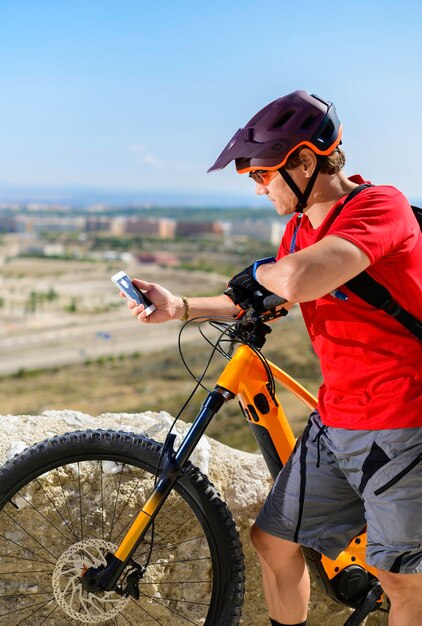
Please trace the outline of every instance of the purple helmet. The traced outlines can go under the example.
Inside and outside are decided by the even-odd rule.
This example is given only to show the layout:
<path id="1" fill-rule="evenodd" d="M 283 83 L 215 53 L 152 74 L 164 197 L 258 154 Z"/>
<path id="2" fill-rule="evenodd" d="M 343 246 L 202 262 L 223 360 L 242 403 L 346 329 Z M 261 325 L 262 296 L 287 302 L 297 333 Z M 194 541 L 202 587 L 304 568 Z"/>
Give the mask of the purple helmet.
<path id="1" fill-rule="evenodd" d="M 275 171 L 283 167 L 291 153 L 300 146 L 308 146 L 319 155 L 329 155 L 341 141 L 342 129 L 333 104 L 322 99 L 315 95 L 310 95 L 305 91 L 299 90 L 277 99 L 262 109 L 242 128 L 238 130 L 211 167 L 208 172 L 223 169 L 234 159 L 238 173 L 244 173 L 259 169 Z"/>

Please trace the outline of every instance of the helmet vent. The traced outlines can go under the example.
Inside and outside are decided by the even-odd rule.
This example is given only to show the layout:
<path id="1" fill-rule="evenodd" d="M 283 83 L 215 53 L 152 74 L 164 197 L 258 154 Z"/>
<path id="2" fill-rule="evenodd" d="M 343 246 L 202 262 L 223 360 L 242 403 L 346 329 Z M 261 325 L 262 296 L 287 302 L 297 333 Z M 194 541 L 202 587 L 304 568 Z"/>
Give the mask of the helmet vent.
<path id="1" fill-rule="evenodd" d="M 295 111 L 287 111 L 273 126 L 273 128 L 279 128 L 285 125 L 292 116 L 294 115 Z"/>
<path id="2" fill-rule="evenodd" d="M 302 130 L 308 130 L 316 118 L 316 116 L 311 114 L 311 115 L 308 116 L 302 124 L 301 127 Z"/>
<path id="3" fill-rule="evenodd" d="M 333 120 L 328 120 L 328 121 L 321 133 L 319 138 L 323 141 L 329 141 L 331 138 L 333 134 L 334 130 L 334 125 L 332 121 Z"/>

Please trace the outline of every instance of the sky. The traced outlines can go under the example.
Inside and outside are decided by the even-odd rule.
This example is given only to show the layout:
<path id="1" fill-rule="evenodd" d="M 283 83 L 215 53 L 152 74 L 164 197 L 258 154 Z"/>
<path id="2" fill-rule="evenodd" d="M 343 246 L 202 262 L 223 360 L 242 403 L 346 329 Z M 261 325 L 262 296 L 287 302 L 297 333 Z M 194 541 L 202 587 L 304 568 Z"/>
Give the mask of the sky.
<path id="1" fill-rule="evenodd" d="M 52 0 L 0 0 L 0 202 L 2 186 L 84 187 L 102 189 L 173 192 L 250 197 L 254 184 L 245 176 L 236 175 L 233 163 L 222 172 L 205 173 L 233 134 L 269 101 L 300 88 L 334 102 L 344 127 L 343 146 L 347 157 L 346 174 L 359 173 L 376 184 L 394 184 L 411 198 L 422 198 L 420 146 L 422 142 L 422 55 L 420 46 L 422 3 L 418 0 L 357 0 L 353 2 L 268 0 L 264 2 L 228 0 L 207 2 L 188 0 L 74 0 L 67 2 Z"/>

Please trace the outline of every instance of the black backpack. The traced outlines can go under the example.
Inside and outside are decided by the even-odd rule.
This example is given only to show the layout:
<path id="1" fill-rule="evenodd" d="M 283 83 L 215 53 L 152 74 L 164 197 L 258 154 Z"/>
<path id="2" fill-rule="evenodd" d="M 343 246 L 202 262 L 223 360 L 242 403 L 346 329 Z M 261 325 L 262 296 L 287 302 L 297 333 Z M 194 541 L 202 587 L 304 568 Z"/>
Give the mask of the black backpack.
<path id="1" fill-rule="evenodd" d="M 420 340 L 422 340 L 422 322 L 417 319 L 392 298 L 391 294 L 388 289 L 376 281 L 365 270 L 344 284 L 349 288 L 349 290 L 369 304 L 375 307 L 383 310 L 389 315 L 393 317 L 404 326 Z M 372 185 L 368 184 L 362 184 L 355 188 L 347 197 L 340 208 L 341 211 L 346 203 L 350 201 L 359 193 Z M 418 207 L 412 206 L 412 209 L 422 232 L 422 209 Z"/>

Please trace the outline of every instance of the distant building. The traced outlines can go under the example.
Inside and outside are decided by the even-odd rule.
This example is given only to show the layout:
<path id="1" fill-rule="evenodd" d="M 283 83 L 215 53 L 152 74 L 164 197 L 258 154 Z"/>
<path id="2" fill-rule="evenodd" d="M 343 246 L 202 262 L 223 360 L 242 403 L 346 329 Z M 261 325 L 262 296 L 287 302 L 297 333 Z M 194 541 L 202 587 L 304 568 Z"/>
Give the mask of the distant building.
<path id="1" fill-rule="evenodd" d="M 46 244 L 43 249 L 44 255 L 47 256 L 60 256 L 64 255 L 65 251 L 64 245 L 60 243 L 49 243 L 51 244 Z"/>
<path id="2" fill-rule="evenodd" d="M 116 237 L 121 236 L 125 234 L 126 224 L 126 218 L 124 217 L 116 217 L 111 219 L 111 234 Z"/>
<path id="3" fill-rule="evenodd" d="M 65 252 L 64 246 L 60 243 L 50 243 L 48 244 L 38 243 L 35 242 L 30 244 L 20 246 L 19 254 L 23 255 L 34 256 L 44 256 L 51 257 L 62 256 Z"/>
<path id="4" fill-rule="evenodd" d="M 86 225 L 86 221 L 85 217 L 44 216 L 37 216 L 21 215 L 16 218 L 19 224 L 19 231 L 39 233 L 43 231 L 56 232 L 84 232 Z"/>
<path id="5" fill-rule="evenodd" d="M 176 228 L 176 236 L 180 237 L 201 235 L 204 234 L 223 235 L 224 231 L 223 225 L 219 222 L 198 222 L 178 221 Z"/>
<path id="6" fill-rule="evenodd" d="M 278 246 L 284 233 L 286 222 L 285 220 L 252 220 L 249 219 L 245 220 L 232 222 L 231 229 L 231 236 L 242 236 L 257 240 L 271 242 L 273 245 Z"/>
<path id="7" fill-rule="evenodd" d="M 18 225 L 15 217 L 13 216 L 8 216 L 4 215 L 6 216 L 0 216 L 0 232 L 3 233 L 7 233 L 18 232 Z"/>
<path id="8" fill-rule="evenodd" d="M 86 232 L 111 232 L 111 218 L 107 216 L 89 216 L 86 221 Z"/>
<path id="9" fill-rule="evenodd" d="M 167 218 L 154 218 L 121 217 L 112 219 L 111 228 L 112 235 L 119 236 L 126 234 L 141 235 L 148 237 L 155 237 L 165 239 L 174 239 L 176 224 L 174 220 Z"/>
<path id="10" fill-rule="evenodd" d="M 174 267 L 178 265 L 179 261 L 176 255 L 172 253 L 168 252 L 142 252 L 137 255 L 137 259 L 140 263 L 151 264 L 156 264 L 168 267 Z"/>

